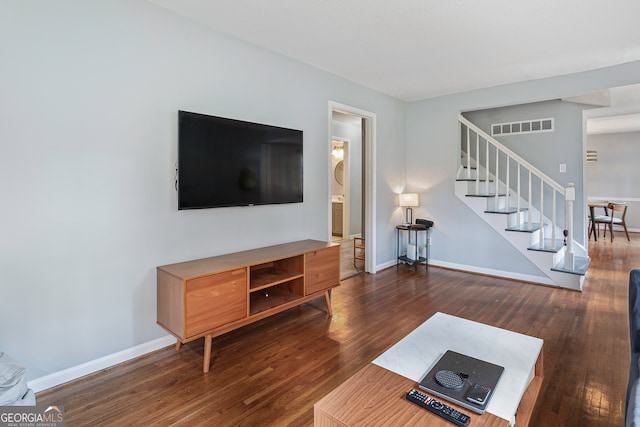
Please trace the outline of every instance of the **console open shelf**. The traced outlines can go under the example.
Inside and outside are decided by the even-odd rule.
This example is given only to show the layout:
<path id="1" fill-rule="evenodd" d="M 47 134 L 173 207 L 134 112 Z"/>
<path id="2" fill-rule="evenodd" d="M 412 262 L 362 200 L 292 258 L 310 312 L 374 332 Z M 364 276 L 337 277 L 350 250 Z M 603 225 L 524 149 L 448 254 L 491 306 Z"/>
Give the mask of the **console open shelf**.
<path id="1" fill-rule="evenodd" d="M 256 314 L 298 299 L 303 297 L 304 295 L 299 291 L 291 290 L 291 283 L 287 283 L 266 288 L 261 291 L 251 293 L 250 298 L 250 315 L 254 315 Z M 298 285 L 300 290 L 302 289 L 302 279 L 300 279 L 300 283 Z"/>
<path id="2" fill-rule="evenodd" d="M 287 258 L 263 264 L 255 265 L 250 267 L 250 292 L 252 292 L 290 281 L 299 278 L 304 277 L 304 255 Z"/>

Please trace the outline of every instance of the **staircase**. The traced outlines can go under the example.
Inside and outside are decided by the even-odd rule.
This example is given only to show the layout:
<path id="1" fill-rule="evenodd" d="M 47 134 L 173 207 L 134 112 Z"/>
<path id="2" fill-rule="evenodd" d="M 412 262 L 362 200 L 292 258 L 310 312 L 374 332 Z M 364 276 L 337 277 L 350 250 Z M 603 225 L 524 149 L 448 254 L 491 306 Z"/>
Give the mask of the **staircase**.
<path id="1" fill-rule="evenodd" d="M 532 262 L 541 272 L 539 283 L 577 290 L 581 290 L 590 259 L 585 248 L 573 240 L 573 205 L 575 198 L 573 183 L 563 187 L 460 115 L 459 120 L 462 132 L 461 153 L 455 188 L 456 196 Z"/>

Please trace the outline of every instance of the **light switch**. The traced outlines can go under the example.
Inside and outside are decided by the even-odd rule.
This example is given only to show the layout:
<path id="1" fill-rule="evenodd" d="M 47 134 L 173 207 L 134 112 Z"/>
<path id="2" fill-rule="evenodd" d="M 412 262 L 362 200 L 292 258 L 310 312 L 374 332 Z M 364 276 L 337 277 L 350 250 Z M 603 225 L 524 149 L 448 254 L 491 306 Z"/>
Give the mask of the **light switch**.
<path id="1" fill-rule="evenodd" d="M 559 167 L 559 172 L 562 173 L 566 173 L 566 164 L 560 164 Z"/>

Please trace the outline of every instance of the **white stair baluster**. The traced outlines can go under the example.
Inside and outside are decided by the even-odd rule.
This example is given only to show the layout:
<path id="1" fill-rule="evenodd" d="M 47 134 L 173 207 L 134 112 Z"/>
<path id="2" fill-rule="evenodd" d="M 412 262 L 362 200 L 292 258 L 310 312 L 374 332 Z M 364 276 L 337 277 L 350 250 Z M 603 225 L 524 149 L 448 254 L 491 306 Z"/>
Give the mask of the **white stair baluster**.
<path id="1" fill-rule="evenodd" d="M 518 226 L 520 225 L 521 217 L 520 213 L 521 209 L 521 196 L 520 198 L 521 190 L 521 173 L 520 169 L 521 169 L 520 163 L 518 163 L 517 166 L 517 195 L 516 193 L 517 201 L 517 216 Z"/>
<path id="2" fill-rule="evenodd" d="M 508 211 L 510 204 L 510 157 L 507 153 L 506 158 L 506 192 L 505 207 L 508 213 Z"/>
<path id="3" fill-rule="evenodd" d="M 540 249 L 544 248 L 544 239 L 545 235 L 544 220 L 544 180 L 541 179 L 540 182 L 540 223 L 541 228 L 539 237 Z"/>
<path id="4" fill-rule="evenodd" d="M 497 146 L 494 148 L 496 149 L 495 170 L 494 184 L 495 192 L 495 210 L 499 210 L 499 187 L 500 189 L 499 182 L 499 150 Z"/>
<path id="5" fill-rule="evenodd" d="M 467 125 L 467 130 L 466 147 L 467 157 L 466 161 L 467 165 L 467 178 L 471 180 L 471 165 L 470 160 L 471 162 L 470 141 L 470 129 Z"/>
<path id="6" fill-rule="evenodd" d="M 476 164 L 475 189 L 475 193 L 479 195 L 479 173 L 480 164 L 479 149 L 480 151 L 479 143 L 479 139 L 480 137 L 478 133 L 476 133 Z"/>
<path id="7" fill-rule="evenodd" d="M 552 243 L 552 248 L 556 250 L 556 242 L 557 238 L 556 233 L 556 216 L 557 212 L 556 205 L 556 201 L 557 191 L 553 189 L 552 208 L 552 214 L 551 212 L 552 218 L 551 217 L 552 229 L 551 235 Z"/>
<path id="8" fill-rule="evenodd" d="M 485 163 L 486 161 L 485 168 L 485 189 L 488 194 L 489 192 L 489 173 L 490 169 L 489 152 L 489 141 L 485 140 L 486 151 L 485 154 Z"/>
<path id="9" fill-rule="evenodd" d="M 528 230 L 532 230 L 532 191 L 531 172 L 529 169 L 528 178 L 528 211 L 527 218 L 528 226 Z"/>

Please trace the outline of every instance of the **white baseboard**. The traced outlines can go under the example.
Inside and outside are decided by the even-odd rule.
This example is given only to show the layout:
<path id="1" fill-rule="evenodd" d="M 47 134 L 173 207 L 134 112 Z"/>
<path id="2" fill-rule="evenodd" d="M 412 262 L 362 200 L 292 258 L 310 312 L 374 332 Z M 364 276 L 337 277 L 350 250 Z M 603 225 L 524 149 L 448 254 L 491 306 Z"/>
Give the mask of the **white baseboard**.
<path id="1" fill-rule="evenodd" d="M 433 266 L 447 268 L 462 271 L 475 273 L 498 277 L 515 280 L 537 283 L 546 285 L 557 286 L 548 277 L 527 275 L 499 270 L 490 269 L 441 261 L 432 259 L 429 259 L 428 264 Z M 396 265 L 396 261 L 394 260 L 377 265 L 377 271 Z"/>
<path id="2" fill-rule="evenodd" d="M 152 352 L 170 345 L 175 344 L 177 338 L 169 335 L 138 345 L 82 364 L 29 381 L 27 386 L 36 393 L 82 377 L 143 355 Z"/>
<path id="3" fill-rule="evenodd" d="M 376 267 L 376 271 L 380 271 L 389 267 L 394 266 L 396 265 L 396 261 L 394 260 L 379 264 Z"/>
<path id="4" fill-rule="evenodd" d="M 549 285 L 557 287 L 548 277 L 542 276 L 534 276 L 499 270 L 485 268 L 460 264 L 452 263 L 430 259 L 429 261 L 429 265 L 439 266 L 445 268 L 476 273 L 503 278 Z"/>

